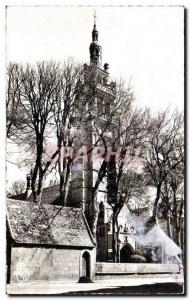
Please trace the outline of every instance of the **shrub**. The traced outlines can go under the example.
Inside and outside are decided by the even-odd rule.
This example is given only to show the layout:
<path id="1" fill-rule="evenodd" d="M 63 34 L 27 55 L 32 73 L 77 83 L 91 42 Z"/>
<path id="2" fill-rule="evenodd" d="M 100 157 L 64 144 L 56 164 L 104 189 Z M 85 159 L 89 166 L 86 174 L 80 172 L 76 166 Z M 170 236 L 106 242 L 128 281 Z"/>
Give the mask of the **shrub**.
<path id="1" fill-rule="evenodd" d="M 138 255 L 134 254 L 136 255 L 131 255 L 131 258 L 134 263 L 146 263 L 146 258 L 144 256 Z"/>

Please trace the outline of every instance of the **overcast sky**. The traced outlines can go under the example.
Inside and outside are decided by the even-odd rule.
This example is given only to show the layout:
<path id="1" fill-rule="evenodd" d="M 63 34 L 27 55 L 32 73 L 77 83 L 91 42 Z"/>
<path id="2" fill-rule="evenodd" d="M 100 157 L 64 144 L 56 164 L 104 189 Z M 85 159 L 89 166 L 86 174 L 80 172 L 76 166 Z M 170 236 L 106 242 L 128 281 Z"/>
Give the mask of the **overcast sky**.
<path id="1" fill-rule="evenodd" d="M 99 43 L 102 47 L 102 55 L 103 65 L 106 61 L 110 66 L 110 74 L 113 79 L 119 79 L 121 75 L 127 82 L 131 81 L 135 94 L 138 105 L 142 106 L 149 106 L 155 112 L 166 107 L 170 104 L 171 109 L 177 108 L 183 110 L 184 94 L 184 81 L 183 72 L 184 67 L 183 46 L 184 40 L 183 29 L 184 31 L 183 14 L 183 7 L 96 7 L 97 23 L 97 27 L 99 31 Z M 73 57 L 77 60 L 83 63 L 89 63 L 89 47 L 91 40 L 91 33 L 93 26 L 93 21 L 94 7 L 21 7 L 8 7 L 7 12 L 7 62 L 11 61 L 16 62 L 27 62 L 34 63 L 41 60 L 49 60 L 64 61 L 69 57 Z M 10 181 L 15 180 L 15 173 L 18 177 L 23 177 L 23 173 L 8 163 L 7 170 L 7 179 Z"/>
<path id="2" fill-rule="evenodd" d="M 113 79 L 118 78 L 122 76 L 127 82 L 131 81 L 138 103 L 143 106 L 145 105 L 149 106 L 156 111 L 165 107 L 170 104 L 172 108 L 176 107 L 183 109 L 183 35 L 183 7 L 96 7 L 97 23 L 97 27 L 99 31 L 99 42 L 102 47 L 103 57 L 103 64 L 107 61 L 110 65 L 110 74 Z M 89 47 L 91 40 L 91 33 L 93 25 L 93 21 L 94 7 L 36 7 L 9 7 L 7 11 L 7 61 L 31 62 L 34 63 L 40 60 L 51 60 L 62 61 L 71 56 L 82 62 L 89 62 Z"/>

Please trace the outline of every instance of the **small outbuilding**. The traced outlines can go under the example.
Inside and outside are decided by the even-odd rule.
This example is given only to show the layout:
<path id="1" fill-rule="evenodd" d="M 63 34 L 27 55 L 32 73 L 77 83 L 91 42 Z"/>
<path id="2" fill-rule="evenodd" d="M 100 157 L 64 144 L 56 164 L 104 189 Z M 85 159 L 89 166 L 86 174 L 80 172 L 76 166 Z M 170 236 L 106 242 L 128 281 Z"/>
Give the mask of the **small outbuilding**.
<path id="1" fill-rule="evenodd" d="M 41 280 L 50 281 L 60 280 L 67 281 L 77 281 L 84 276 L 93 279 L 95 271 L 96 253 L 95 243 L 82 210 L 77 208 L 56 206 L 47 204 L 39 206 L 35 204 L 23 201 L 7 199 L 7 282 L 32 281 L 37 281 Z"/>

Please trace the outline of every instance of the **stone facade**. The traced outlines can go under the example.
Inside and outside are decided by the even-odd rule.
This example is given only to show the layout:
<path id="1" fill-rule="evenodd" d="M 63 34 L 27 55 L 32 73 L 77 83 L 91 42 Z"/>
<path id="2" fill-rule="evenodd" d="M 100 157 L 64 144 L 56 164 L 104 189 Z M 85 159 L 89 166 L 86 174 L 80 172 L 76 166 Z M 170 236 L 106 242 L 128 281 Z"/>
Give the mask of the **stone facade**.
<path id="1" fill-rule="evenodd" d="M 55 281 L 59 280 L 64 281 L 73 281 L 77 282 L 81 276 L 85 276 L 86 270 L 83 269 L 83 262 L 82 262 L 84 253 L 88 253 L 89 257 L 89 265 L 90 277 L 93 279 L 95 271 L 95 250 L 66 249 L 62 249 L 38 247 L 28 248 L 24 247 L 12 247 L 11 254 L 11 261 L 10 280 L 11 282 L 32 281 Z"/>

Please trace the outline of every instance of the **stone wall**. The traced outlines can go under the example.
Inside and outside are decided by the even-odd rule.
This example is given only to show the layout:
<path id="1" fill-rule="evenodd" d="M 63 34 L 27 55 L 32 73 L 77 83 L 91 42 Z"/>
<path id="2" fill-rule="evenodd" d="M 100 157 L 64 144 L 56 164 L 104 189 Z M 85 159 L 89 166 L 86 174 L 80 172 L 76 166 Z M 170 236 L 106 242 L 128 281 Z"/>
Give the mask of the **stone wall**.
<path id="1" fill-rule="evenodd" d="M 78 281 L 81 276 L 82 272 L 82 255 L 86 250 L 91 255 L 90 264 L 91 276 L 93 277 L 95 270 L 94 268 L 95 264 L 95 251 L 93 250 L 63 249 L 58 249 L 50 248 L 52 249 L 42 248 L 33 248 L 17 247 L 13 247 L 11 251 L 11 282 L 28 281 L 36 281 L 40 280 L 51 281 L 57 280 L 74 281 Z"/>
<path id="2" fill-rule="evenodd" d="M 83 207 L 82 206 L 82 199 L 83 195 L 82 180 L 83 180 L 82 176 L 82 172 L 80 171 L 74 170 L 76 171 L 72 171 L 72 180 L 70 185 L 68 198 L 67 202 L 67 206 L 79 208 Z"/>
<path id="3" fill-rule="evenodd" d="M 107 261 L 108 242 L 107 232 L 107 228 L 106 224 L 100 224 L 99 226 L 98 224 L 97 241 L 97 261 L 103 262 Z"/>
<path id="4" fill-rule="evenodd" d="M 176 273 L 180 272 L 180 268 L 178 264 L 164 264 L 144 263 L 96 263 L 96 274 L 134 274 L 132 273 L 140 274 L 148 273 L 146 274 L 157 273 Z"/>

